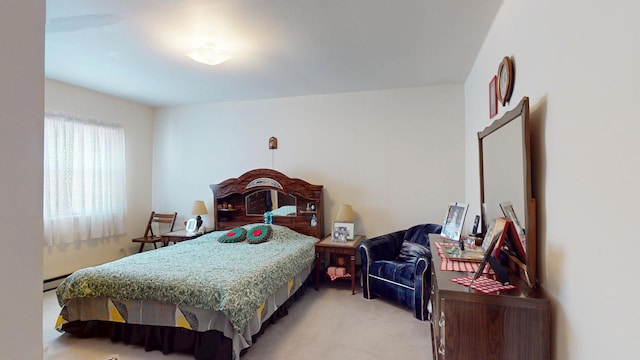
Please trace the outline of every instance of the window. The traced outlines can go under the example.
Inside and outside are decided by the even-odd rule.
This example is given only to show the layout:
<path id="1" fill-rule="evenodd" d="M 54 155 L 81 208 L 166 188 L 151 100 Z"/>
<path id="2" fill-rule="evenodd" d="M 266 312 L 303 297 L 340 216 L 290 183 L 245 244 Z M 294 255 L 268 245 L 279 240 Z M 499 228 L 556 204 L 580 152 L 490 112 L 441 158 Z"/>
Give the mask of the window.
<path id="1" fill-rule="evenodd" d="M 124 234 L 125 194 L 125 157 L 124 128 L 120 125 L 112 125 L 89 119 L 81 119 L 61 114 L 45 113 L 44 147 L 44 206 L 43 211 L 45 244 L 49 246 L 86 240 L 103 238 Z"/>

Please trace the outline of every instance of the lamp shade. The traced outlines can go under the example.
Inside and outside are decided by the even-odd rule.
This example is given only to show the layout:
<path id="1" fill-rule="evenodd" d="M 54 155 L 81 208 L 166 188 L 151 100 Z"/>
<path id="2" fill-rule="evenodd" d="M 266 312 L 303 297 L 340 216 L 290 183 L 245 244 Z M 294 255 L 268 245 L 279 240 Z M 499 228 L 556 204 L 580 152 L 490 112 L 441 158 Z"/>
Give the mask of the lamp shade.
<path id="1" fill-rule="evenodd" d="M 340 207 L 336 216 L 336 221 L 347 222 L 353 222 L 354 220 L 354 215 L 352 210 L 352 206 L 348 204 L 341 204 Z"/>
<path id="2" fill-rule="evenodd" d="M 204 201 L 201 201 L 197 200 L 199 201 L 194 201 L 193 206 L 191 212 L 194 215 L 201 215 L 208 214 Z"/>

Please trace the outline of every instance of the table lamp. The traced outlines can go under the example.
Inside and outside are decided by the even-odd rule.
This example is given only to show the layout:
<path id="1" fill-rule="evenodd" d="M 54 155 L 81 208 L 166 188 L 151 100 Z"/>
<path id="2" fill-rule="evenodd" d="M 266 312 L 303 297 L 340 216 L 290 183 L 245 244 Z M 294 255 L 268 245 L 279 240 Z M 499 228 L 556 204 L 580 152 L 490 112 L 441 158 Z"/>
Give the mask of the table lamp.
<path id="1" fill-rule="evenodd" d="M 354 215 L 352 210 L 352 206 L 348 204 L 341 204 L 339 208 L 338 212 L 336 216 L 335 221 L 340 222 L 354 222 Z"/>
<path id="2" fill-rule="evenodd" d="M 208 214 L 204 201 L 196 200 L 198 201 L 194 201 L 193 206 L 191 212 L 193 215 L 197 215 L 196 220 L 196 231 L 201 227 L 203 222 L 201 216 L 202 215 Z"/>

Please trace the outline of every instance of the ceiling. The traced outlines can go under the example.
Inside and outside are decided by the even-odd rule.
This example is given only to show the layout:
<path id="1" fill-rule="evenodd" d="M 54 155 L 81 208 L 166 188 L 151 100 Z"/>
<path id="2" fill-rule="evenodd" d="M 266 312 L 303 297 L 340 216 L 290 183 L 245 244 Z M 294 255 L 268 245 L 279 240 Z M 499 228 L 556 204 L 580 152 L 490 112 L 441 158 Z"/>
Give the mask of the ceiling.
<path id="1" fill-rule="evenodd" d="M 45 67 L 46 77 L 153 106 L 167 106 L 245 100 L 447 84 L 463 84 L 502 1 L 498 0 L 146 0 L 47 0 Z M 212 42 L 232 55 L 231 59 L 217 66 L 209 66 L 194 62 L 185 54 L 207 42 Z"/>

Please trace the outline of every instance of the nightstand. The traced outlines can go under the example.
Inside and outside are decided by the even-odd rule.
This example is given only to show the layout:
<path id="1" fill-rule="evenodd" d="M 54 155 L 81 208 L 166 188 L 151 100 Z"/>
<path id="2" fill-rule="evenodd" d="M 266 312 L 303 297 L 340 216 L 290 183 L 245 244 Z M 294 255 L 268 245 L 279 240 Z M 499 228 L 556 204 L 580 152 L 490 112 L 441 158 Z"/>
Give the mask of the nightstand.
<path id="1" fill-rule="evenodd" d="M 202 235 L 198 233 L 191 235 L 187 235 L 186 230 L 182 229 L 183 230 L 179 230 L 162 234 L 161 236 L 163 244 L 163 246 L 167 246 L 169 242 L 174 242 L 174 244 L 178 242 L 194 239 Z M 209 228 L 205 230 L 204 234 L 209 233 L 214 231 L 214 229 L 209 229 Z"/>
<path id="2" fill-rule="evenodd" d="M 362 235 L 355 235 L 354 240 L 350 240 L 346 242 L 333 242 L 331 236 L 329 236 L 315 244 L 315 249 L 316 255 L 315 262 L 316 290 L 319 290 L 320 276 L 320 257 L 322 253 L 329 254 L 329 258 L 333 254 L 340 254 L 349 255 L 349 260 L 352 294 L 355 294 L 356 268 L 355 260 L 359 245 L 366 237 Z"/>

